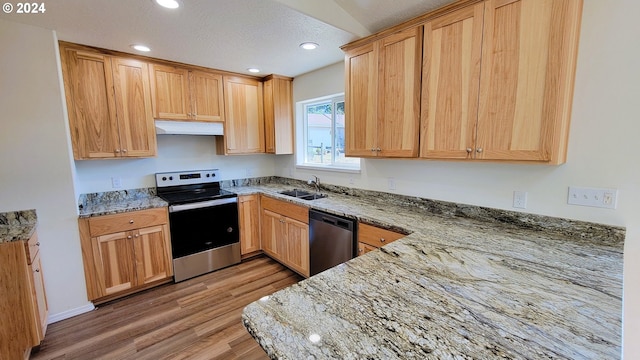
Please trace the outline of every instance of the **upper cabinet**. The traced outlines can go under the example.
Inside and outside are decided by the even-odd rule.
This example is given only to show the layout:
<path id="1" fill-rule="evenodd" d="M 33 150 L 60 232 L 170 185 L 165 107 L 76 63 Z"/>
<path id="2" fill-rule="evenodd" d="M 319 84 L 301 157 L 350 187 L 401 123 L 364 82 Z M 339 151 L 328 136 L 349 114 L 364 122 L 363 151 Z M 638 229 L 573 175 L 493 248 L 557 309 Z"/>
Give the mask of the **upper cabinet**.
<path id="1" fill-rule="evenodd" d="M 218 153 L 231 154 L 241 154 L 264 153 L 265 149 L 263 103 L 263 86 L 261 82 L 254 79 L 231 76 L 224 76 L 224 102 L 227 115 L 224 130 L 224 141 L 217 141 Z"/>
<path id="2" fill-rule="evenodd" d="M 347 156 L 384 156 L 415 157 L 419 137 L 419 156 L 423 158 L 534 162 L 549 164 L 560 164 L 566 161 L 566 156 L 582 5 L 582 0 L 489 0 L 469 5 L 452 4 L 412 20 L 395 28 L 345 46 L 346 97 L 347 113 L 346 126 Z M 412 73 L 414 56 L 422 56 L 421 72 Z M 414 125 L 411 114 L 419 110 L 419 128 Z M 413 49 L 413 39 L 419 42 L 419 48 Z"/>
<path id="3" fill-rule="evenodd" d="M 347 84 L 345 90 L 346 113 L 345 126 L 345 154 L 349 156 L 370 157 L 417 157 L 418 151 L 422 41 L 422 25 L 386 37 L 376 41 L 347 51 L 345 57 L 345 75 Z"/>
<path id="4" fill-rule="evenodd" d="M 88 159 L 126 157 L 151 157 L 157 154 L 154 124 L 151 109 L 151 98 L 148 65 L 142 61 L 117 57 L 61 46 L 61 58 L 67 104 L 68 108 L 74 156 L 75 160 Z"/>
<path id="5" fill-rule="evenodd" d="M 294 143 L 293 140 L 293 108 L 292 79 L 274 75 L 267 76 L 263 84 L 264 100 L 265 145 L 265 149 L 266 153 L 279 154 L 293 154 Z"/>
<path id="6" fill-rule="evenodd" d="M 208 121 L 213 122 L 224 122 L 224 108 L 222 75 L 214 73 L 164 65 L 152 64 L 151 69 L 153 108 L 153 115 L 156 119 Z"/>

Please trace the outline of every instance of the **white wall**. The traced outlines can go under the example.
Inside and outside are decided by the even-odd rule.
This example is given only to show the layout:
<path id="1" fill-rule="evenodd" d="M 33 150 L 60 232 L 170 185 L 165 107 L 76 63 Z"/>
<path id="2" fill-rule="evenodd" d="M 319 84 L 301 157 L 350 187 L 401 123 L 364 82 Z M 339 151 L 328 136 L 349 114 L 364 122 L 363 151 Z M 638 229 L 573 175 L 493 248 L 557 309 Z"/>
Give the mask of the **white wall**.
<path id="1" fill-rule="evenodd" d="M 0 20 L 0 155 L 0 212 L 35 208 L 38 216 L 38 234 L 41 245 L 41 257 L 49 306 L 51 315 L 71 312 L 79 308 L 92 308 L 86 296 L 77 222 L 77 212 L 74 189 L 73 164 L 71 159 L 66 110 L 63 101 L 58 62 L 57 39 L 52 31 Z"/>
<path id="2" fill-rule="evenodd" d="M 77 172 L 79 193 L 87 193 L 118 190 L 112 187 L 112 177 L 119 177 L 122 181 L 122 188 L 126 189 L 150 187 L 155 187 L 155 172 L 161 172 L 217 168 L 221 170 L 220 176 L 223 180 L 274 175 L 274 165 L 275 157 L 271 155 L 248 155 L 226 156 L 216 155 L 215 146 L 216 137 L 210 136 L 168 135 L 159 135 L 158 140 L 158 156 L 154 158 L 123 160 L 84 160 L 75 162 Z"/>
<path id="3" fill-rule="evenodd" d="M 414 160 L 362 160 L 362 174 L 351 174 L 295 169 L 294 156 L 280 157 L 276 163 L 278 175 L 288 176 L 290 172 L 297 178 L 305 180 L 312 174 L 318 175 L 322 182 L 348 186 L 351 179 L 356 187 L 375 190 L 388 191 L 388 177 L 394 177 L 398 193 L 511 210 L 513 190 L 528 191 L 528 207 L 525 212 L 589 221 L 626 227 L 624 290 L 624 353 L 630 360 L 640 352 L 640 315 L 640 251 L 640 166 L 637 158 L 638 136 L 640 132 L 640 71 L 638 65 L 640 46 L 637 37 L 640 32 L 640 24 L 636 18 L 640 11 L 640 2 L 633 0 L 602 1 L 598 0 L 585 0 L 575 90 L 572 121 L 567 163 L 560 166 L 525 165 Z M 299 101 L 344 91 L 344 65 L 340 63 L 296 78 L 294 82 L 294 100 Z M 620 189 L 617 210 L 566 205 L 567 189 L 569 185 L 614 188 Z"/>

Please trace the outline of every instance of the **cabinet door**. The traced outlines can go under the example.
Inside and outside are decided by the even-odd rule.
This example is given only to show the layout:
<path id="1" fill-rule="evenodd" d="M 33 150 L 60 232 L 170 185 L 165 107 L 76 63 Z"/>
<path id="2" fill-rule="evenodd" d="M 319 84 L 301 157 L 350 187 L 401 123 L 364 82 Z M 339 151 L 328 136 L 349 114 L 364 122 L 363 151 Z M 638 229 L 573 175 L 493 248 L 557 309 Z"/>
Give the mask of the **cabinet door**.
<path id="1" fill-rule="evenodd" d="M 264 82 L 264 106 L 265 128 L 265 150 L 267 153 L 280 154 L 293 154 L 293 124 L 292 83 L 290 79 L 272 78 Z"/>
<path id="2" fill-rule="evenodd" d="M 161 225 L 140 229 L 133 232 L 136 276 L 136 286 L 141 286 L 149 283 L 167 278 L 173 275 L 171 261 L 170 244 L 167 225 Z"/>
<path id="3" fill-rule="evenodd" d="M 366 243 L 360 242 L 358 242 L 358 256 L 363 255 L 371 251 L 378 249 L 378 247 L 373 246 Z"/>
<path id="4" fill-rule="evenodd" d="M 359 157 L 377 157 L 377 123 L 378 55 L 377 42 L 349 51 L 345 56 L 345 75 L 346 79 L 345 100 L 345 155 Z"/>
<path id="5" fill-rule="evenodd" d="M 285 228 L 283 224 L 282 216 L 278 214 L 265 209 L 263 209 L 261 223 L 262 221 L 262 249 L 269 255 L 275 259 L 284 262 L 286 259 L 286 237 Z"/>
<path id="6" fill-rule="evenodd" d="M 567 140 L 581 9 L 582 1 L 522 0 L 515 1 L 491 0 L 485 4 L 477 146 L 477 158 L 497 160 L 528 160 L 558 163 L 564 162 L 566 145 L 558 146 Z"/>
<path id="7" fill-rule="evenodd" d="M 226 116 L 224 134 L 225 154 L 264 153 L 264 124 L 262 83 L 256 80 L 236 77 L 224 77 L 225 91 L 224 95 Z"/>
<path id="8" fill-rule="evenodd" d="M 461 159 L 472 158 L 475 152 L 476 127 L 478 110 L 478 96 L 480 77 L 480 62 L 482 39 L 482 21 L 484 4 L 480 3 L 457 11 L 426 23 L 424 29 L 421 117 L 420 156 L 426 158 L 438 158 Z"/>
<path id="9" fill-rule="evenodd" d="M 152 96 L 153 104 L 153 115 L 155 119 L 191 120 L 191 101 L 189 91 L 188 75 L 188 70 L 182 68 L 160 65 L 151 65 Z"/>
<path id="10" fill-rule="evenodd" d="M 380 40 L 378 89 L 377 140 L 378 156 L 391 157 L 417 157 L 418 153 L 419 122 L 420 110 L 420 91 L 422 44 L 422 26 L 421 26 L 392 35 Z"/>
<path id="11" fill-rule="evenodd" d="M 146 157 L 155 156 L 157 152 L 156 141 L 156 136 L 151 104 L 151 94 L 148 65 L 138 60 L 118 58 L 113 58 L 112 62 L 115 90 L 116 110 L 120 140 L 120 155 L 128 157 Z"/>
<path id="12" fill-rule="evenodd" d="M 286 228 L 286 235 L 285 239 L 286 243 L 286 253 L 285 264 L 294 270 L 307 277 L 309 276 L 309 226 L 306 224 L 296 220 L 288 218 L 284 218 L 284 225 Z"/>
<path id="13" fill-rule="evenodd" d="M 93 238 L 93 248 L 99 291 L 104 296 L 133 288 L 136 282 L 136 275 L 134 271 L 135 259 L 131 232 L 121 232 L 117 233 L 104 235 Z"/>
<path id="14" fill-rule="evenodd" d="M 198 121 L 223 122 L 225 120 L 224 111 L 223 86 L 222 75 L 199 71 L 191 71 L 190 76 L 191 92 L 193 100 L 193 118 Z"/>
<path id="15" fill-rule="evenodd" d="M 111 60 L 108 56 L 88 52 L 65 49 L 62 59 L 66 64 L 62 68 L 66 70 L 65 85 L 74 155 L 74 159 L 111 158 L 116 157 L 120 148 L 114 99 Z"/>
<path id="16" fill-rule="evenodd" d="M 240 236 L 241 254 L 243 255 L 261 250 L 260 239 L 259 203 L 259 195 L 245 195 L 243 196 L 239 196 L 238 201 Z"/>
<path id="17" fill-rule="evenodd" d="M 48 305 L 44 285 L 44 281 L 42 267 L 39 253 L 31 264 L 31 268 L 33 277 L 34 293 L 36 304 L 34 304 L 34 309 L 37 313 L 36 319 L 38 319 L 38 332 L 41 340 L 43 339 L 46 332 L 48 316 Z"/>

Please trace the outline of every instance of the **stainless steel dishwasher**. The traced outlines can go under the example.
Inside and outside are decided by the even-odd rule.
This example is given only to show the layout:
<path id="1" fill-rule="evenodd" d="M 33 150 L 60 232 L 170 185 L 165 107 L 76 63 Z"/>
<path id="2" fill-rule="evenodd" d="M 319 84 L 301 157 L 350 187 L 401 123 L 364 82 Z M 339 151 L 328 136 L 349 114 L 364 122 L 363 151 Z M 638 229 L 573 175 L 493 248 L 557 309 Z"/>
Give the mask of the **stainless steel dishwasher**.
<path id="1" fill-rule="evenodd" d="M 309 211 L 310 239 L 309 255 L 310 257 L 310 276 L 314 275 L 351 259 L 356 255 L 357 248 L 356 237 L 356 221 L 346 218 L 312 209 Z"/>

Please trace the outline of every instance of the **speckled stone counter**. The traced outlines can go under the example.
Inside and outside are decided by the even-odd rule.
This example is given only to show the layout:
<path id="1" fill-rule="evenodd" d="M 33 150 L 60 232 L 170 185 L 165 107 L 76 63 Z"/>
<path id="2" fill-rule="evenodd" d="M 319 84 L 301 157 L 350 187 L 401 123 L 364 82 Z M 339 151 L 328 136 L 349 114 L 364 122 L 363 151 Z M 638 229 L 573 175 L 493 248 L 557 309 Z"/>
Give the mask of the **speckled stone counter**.
<path id="1" fill-rule="evenodd" d="M 265 181 L 226 188 L 239 194 L 260 193 L 411 234 L 398 241 L 303 281 L 246 307 L 243 314 L 244 325 L 273 359 L 479 359 L 500 358 L 523 359 L 557 358 L 578 359 L 615 359 L 621 357 L 622 279 L 624 229 L 596 224 L 415 198 L 333 187 L 328 198 L 310 201 L 300 200 L 277 194 L 282 190 L 300 187 L 302 183 L 283 181 L 272 183 Z"/>
<path id="2" fill-rule="evenodd" d="M 134 189 L 96 193 L 84 194 L 80 195 L 79 200 L 79 217 L 82 218 L 127 212 L 168 206 L 167 202 L 156 196 L 156 188 L 144 188 L 142 189 Z"/>
<path id="3" fill-rule="evenodd" d="M 35 230 L 37 222 L 36 210 L 30 209 L 32 210 L 26 210 L 0 213 L 0 243 L 27 240 L 32 236 Z"/>

